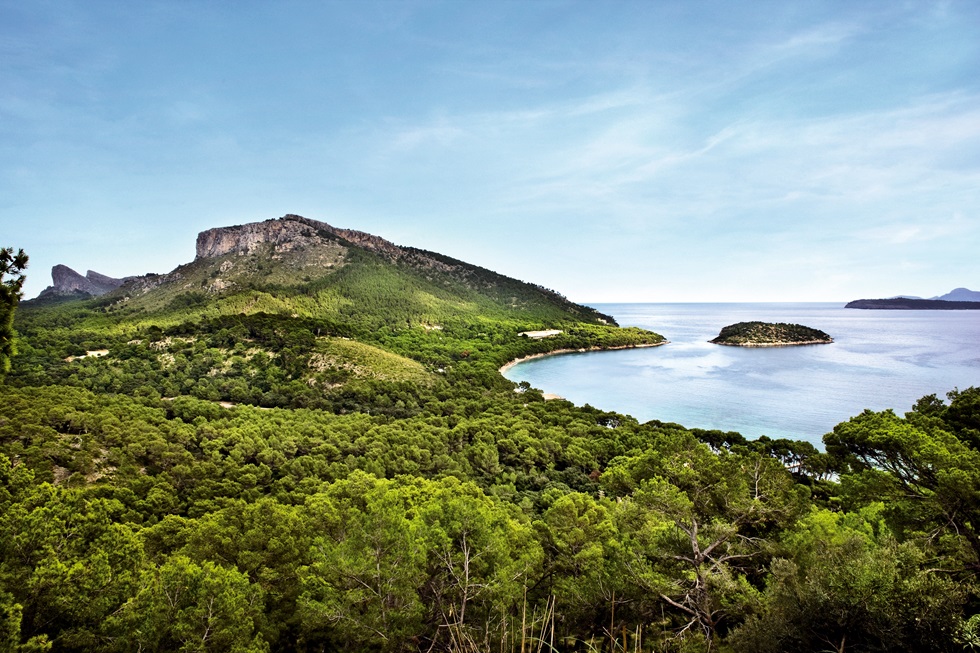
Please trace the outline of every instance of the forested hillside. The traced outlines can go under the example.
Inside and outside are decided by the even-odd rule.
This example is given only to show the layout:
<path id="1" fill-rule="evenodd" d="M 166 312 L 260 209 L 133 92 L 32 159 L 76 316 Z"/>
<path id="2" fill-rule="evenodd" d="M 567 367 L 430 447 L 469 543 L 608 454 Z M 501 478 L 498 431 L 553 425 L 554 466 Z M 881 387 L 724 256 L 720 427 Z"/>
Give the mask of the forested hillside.
<path id="1" fill-rule="evenodd" d="M 806 443 L 697 430 L 544 399 L 538 390 L 506 381 L 496 370 L 510 359 L 548 351 L 661 344 L 658 334 L 614 326 L 613 320 L 538 288 L 433 254 L 388 255 L 336 236 L 297 251 L 263 243 L 249 252 L 200 259 L 167 275 L 144 278 L 101 297 L 22 303 L 17 310 L 18 352 L 0 390 L 0 650 L 19 651 L 802 651 L 967 650 L 980 645 L 976 575 L 980 562 L 980 389 L 922 399 L 908 415 L 866 412 L 834 428 L 822 453 Z M 561 333 L 538 340 L 519 334 L 544 328 Z"/>

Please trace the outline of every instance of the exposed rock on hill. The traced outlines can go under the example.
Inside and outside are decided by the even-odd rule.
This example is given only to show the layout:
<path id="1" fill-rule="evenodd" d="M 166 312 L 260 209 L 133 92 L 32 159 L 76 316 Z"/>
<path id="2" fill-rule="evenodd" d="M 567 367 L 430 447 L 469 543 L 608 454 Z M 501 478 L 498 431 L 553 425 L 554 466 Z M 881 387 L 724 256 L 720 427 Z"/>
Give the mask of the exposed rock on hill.
<path id="1" fill-rule="evenodd" d="M 215 258 L 229 254 L 252 254 L 263 244 L 271 244 L 276 251 L 283 252 L 291 251 L 308 246 L 321 244 L 325 240 L 334 239 L 333 235 L 320 228 L 328 225 L 307 220 L 298 216 L 287 216 L 281 219 L 228 227 L 213 228 L 198 234 L 196 246 L 196 259 Z"/>
<path id="2" fill-rule="evenodd" d="M 360 231 L 337 228 L 326 223 L 291 214 L 279 218 L 241 225 L 209 229 L 198 235 L 196 246 L 196 263 L 233 255 L 245 256 L 258 253 L 263 248 L 271 248 L 272 259 L 289 260 L 304 259 L 303 268 L 327 266 L 336 269 L 344 267 L 346 250 L 365 250 L 397 265 L 420 272 L 433 282 L 438 277 L 449 278 L 473 291 L 490 293 L 499 300 L 517 302 L 518 297 L 526 298 L 531 294 L 565 311 L 593 321 L 615 325 L 614 320 L 591 309 L 574 303 L 553 290 L 516 280 L 480 267 L 436 253 L 415 248 L 398 246 L 382 238 Z M 218 278 L 208 286 L 208 291 L 222 290 L 214 286 L 234 282 L 235 272 L 228 269 L 238 264 L 226 260 Z M 313 252 L 322 252 L 324 256 L 313 256 Z M 152 283 L 158 284 L 161 280 L 154 279 Z"/>
<path id="3" fill-rule="evenodd" d="M 796 324 L 780 323 L 767 323 L 755 321 L 738 323 L 724 327 L 718 336 L 709 342 L 716 344 L 749 347 L 789 346 L 832 343 L 833 339 L 823 331 Z"/>
<path id="4" fill-rule="evenodd" d="M 291 214 L 281 218 L 235 226 L 210 229 L 199 234 L 197 240 L 196 254 L 198 259 L 219 257 L 228 254 L 251 254 L 264 244 L 270 244 L 277 254 L 331 243 L 346 246 L 352 245 L 381 255 L 391 261 L 401 261 L 446 272 L 458 267 L 474 267 L 438 254 L 412 248 L 398 246 L 382 238 L 360 231 L 336 228 L 326 223 Z"/>
<path id="5" fill-rule="evenodd" d="M 354 245 L 385 255 L 389 258 L 399 258 L 407 251 L 382 238 L 359 231 L 336 228 L 326 223 L 295 215 L 289 214 L 281 218 L 235 226 L 214 228 L 200 233 L 197 238 L 196 255 L 198 259 L 219 257 L 230 253 L 249 254 L 265 243 L 271 244 L 277 252 L 286 252 L 331 241 Z"/>
<path id="6" fill-rule="evenodd" d="M 177 311 L 186 317 L 195 313 L 244 314 L 265 313 L 326 320 L 338 324 L 357 324 L 359 328 L 397 328 L 471 320 L 469 329 L 488 318 L 520 321 L 519 328 L 548 328 L 570 321 L 617 327 L 614 318 L 571 301 L 555 291 L 433 252 L 397 245 L 373 235 L 290 214 L 277 219 L 209 229 L 197 235 L 195 260 L 166 273 L 126 278 L 126 284 L 100 300 L 107 313 L 161 315 Z"/>
<path id="7" fill-rule="evenodd" d="M 80 295 L 99 296 L 107 293 L 123 285 L 127 279 L 117 279 L 89 270 L 85 276 L 64 265 L 57 265 L 52 268 L 52 280 L 53 284 L 40 293 L 39 298 L 68 295 Z"/>

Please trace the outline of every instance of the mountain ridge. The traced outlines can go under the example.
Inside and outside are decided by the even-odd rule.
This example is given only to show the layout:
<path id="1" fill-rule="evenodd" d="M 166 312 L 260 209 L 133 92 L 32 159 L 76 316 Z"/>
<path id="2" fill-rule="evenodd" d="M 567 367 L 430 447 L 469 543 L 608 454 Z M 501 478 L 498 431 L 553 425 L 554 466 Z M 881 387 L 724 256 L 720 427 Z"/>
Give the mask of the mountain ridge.
<path id="1" fill-rule="evenodd" d="M 110 312 L 127 309 L 157 312 L 174 303 L 210 305 L 217 312 L 289 312 L 310 317 L 338 312 L 359 319 L 381 306 L 399 302 L 404 321 L 416 323 L 488 311 L 500 315 L 539 314 L 539 320 L 527 324 L 528 329 L 541 322 L 567 319 L 617 327 L 614 318 L 572 301 L 553 290 L 507 276 L 445 255 L 413 247 L 401 247 L 375 235 L 343 228 L 289 213 L 281 218 L 205 230 L 198 234 L 195 259 L 164 274 L 149 274 L 134 278 L 102 298 Z M 236 304 L 233 297 L 251 293 L 251 301 Z"/>

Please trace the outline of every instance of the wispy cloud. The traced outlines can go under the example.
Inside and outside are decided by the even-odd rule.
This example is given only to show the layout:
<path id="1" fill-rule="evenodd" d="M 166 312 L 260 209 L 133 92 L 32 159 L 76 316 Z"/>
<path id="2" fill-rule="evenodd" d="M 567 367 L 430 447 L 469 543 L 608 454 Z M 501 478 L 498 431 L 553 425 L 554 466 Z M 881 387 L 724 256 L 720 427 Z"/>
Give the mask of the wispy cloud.
<path id="1" fill-rule="evenodd" d="M 788 57 L 815 54 L 826 54 L 834 51 L 843 44 L 861 34 L 866 33 L 866 28 L 856 22 L 832 22 L 792 32 L 777 42 L 764 44 L 760 49 L 761 58 L 770 59 L 774 54 Z"/>
<path id="2" fill-rule="evenodd" d="M 391 146 L 393 150 L 402 152 L 427 147 L 437 147 L 441 148 L 450 145 L 464 134 L 464 129 L 448 123 L 444 120 L 440 120 L 435 124 L 412 127 L 400 131 L 393 136 Z"/>
<path id="3" fill-rule="evenodd" d="M 913 99 L 907 106 L 877 111 L 854 112 L 814 119 L 779 116 L 749 120 L 739 118 L 719 128 L 700 122 L 695 108 L 674 97 L 669 101 L 634 87 L 552 105 L 529 106 L 520 111 L 484 112 L 442 117 L 413 126 L 405 126 L 391 136 L 392 150 L 400 156 L 448 155 L 446 166 L 477 166 L 485 187 L 471 190 L 477 194 L 492 188 L 496 193 L 491 209 L 495 212 L 596 215 L 633 229 L 659 228 L 682 219 L 687 224 L 703 220 L 708 226 L 741 214 L 762 229 L 783 230 L 792 227 L 786 216 L 798 216 L 860 238 L 896 244 L 937 237 L 937 214 L 951 215 L 950 197 L 980 188 L 980 168 L 950 164 L 963 148 L 980 149 L 980 97 L 958 92 Z M 470 159 L 469 147 L 481 153 Z"/>
<path id="4" fill-rule="evenodd" d="M 965 219 L 961 213 L 958 212 L 947 218 L 931 218 L 920 224 L 909 224 L 899 220 L 893 224 L 856 231 L 852 236 L 860 241 L 881 243 L 891 245 L 919 244 L 933 240 L 950 238 L 970 234 L 978 228 L 976 223 Z"/>

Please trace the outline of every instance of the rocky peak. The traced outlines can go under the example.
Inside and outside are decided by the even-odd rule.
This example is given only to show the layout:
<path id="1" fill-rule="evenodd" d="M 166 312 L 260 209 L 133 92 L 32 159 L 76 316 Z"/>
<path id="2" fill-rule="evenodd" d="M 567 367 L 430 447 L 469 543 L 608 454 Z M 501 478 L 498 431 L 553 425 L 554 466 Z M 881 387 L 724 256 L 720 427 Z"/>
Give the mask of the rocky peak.
<path id="1" fill-rule="evenodd" d="M 291 214 L 280 218 L 234 226 L 214 228 L 199 233 L 196 245 L 196 259 L 219 257 L 230 253 L 249 254 L 262 244 L 271 244 L 279 252 L 340 240 L 394 258 L 400 257 L 403 250 L 390 242 L 379 237 L 359 231 L 336 228 L 326 223 Z"/>
<path id="2" fill-rule="evenodd" d="M 196 259 L 214 258 L 233 253 L 242 254 L 252 253 L 262 244 L 269 243 L 279 250 L 286 251 L 321 241 L 323 237 L 318 233 L 318 227 L 307 223 L 312 221 L 290 219 L 287 217 L 279 219 L 228 227 L 211 228 L 198 234 L 196 245 Z"/>
<path id="3" fill-rule="evenodd" d="M 114 278 L 89 270 L 85 276 L 64 265 L 55 265 L 52 269 L 52 285 L 40 293 L 41 297 L 56 295 L 84 294 L 94 296 L 99 296 L 109 292 L 121 286 L 127 280 Z"/>

